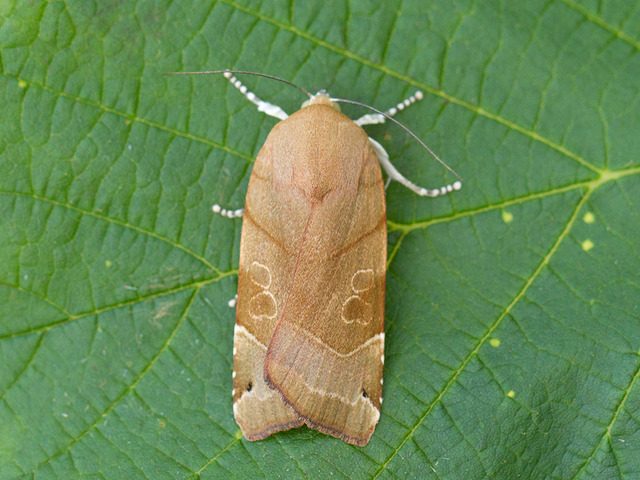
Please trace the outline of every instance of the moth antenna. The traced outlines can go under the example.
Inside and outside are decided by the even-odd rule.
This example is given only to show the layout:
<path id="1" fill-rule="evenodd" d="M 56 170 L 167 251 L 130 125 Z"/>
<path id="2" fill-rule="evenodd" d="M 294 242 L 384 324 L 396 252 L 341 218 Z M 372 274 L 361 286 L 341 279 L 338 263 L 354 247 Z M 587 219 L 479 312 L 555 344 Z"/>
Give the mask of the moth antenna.
<path id="1" fill-rule="evenodd" d="M 394 106 L 383 112 L 391 116 L 395 116 L 399 112 L 416 103 L 424 98 L 422 91 L 418 90 L 411 96 Z M 386 117 L 376 114 L 366 114 L 355 120 L 355 123 L 361 126 L 375 124 L 384 123 Z"/>
<path id="2" fill-rule="evenodd" d="M 184 72 L 171 72 L 163 74 L 165 75 L 193 75 L 216 74 L 232 74 L 244 74 L 258 76 L 267 78 L 278 81 L 293 87 L 304 93 L 306 95 L 311 99 L 314 96 L 312 94 L 295 84 L 282 78 L 267 74 L 257 72 L 238 70 L 231 70 L 227 69 L 225 70 L 206 71 Z"/>
<path id="3" fill-rule="evenodd" d="M 460 182 L 462 182 L 462 178 L 442 160 L 421 140 L 411 130 L 395 119 L 390 115 L 375 108 L 360 102 L 345 99 L 335 98 L 329 98 L 333 102 L 339 102 L 352 104 L 369 109 L 395 123 L 407 132 L 435 158 L 440 164 L 457 177 Z"/>

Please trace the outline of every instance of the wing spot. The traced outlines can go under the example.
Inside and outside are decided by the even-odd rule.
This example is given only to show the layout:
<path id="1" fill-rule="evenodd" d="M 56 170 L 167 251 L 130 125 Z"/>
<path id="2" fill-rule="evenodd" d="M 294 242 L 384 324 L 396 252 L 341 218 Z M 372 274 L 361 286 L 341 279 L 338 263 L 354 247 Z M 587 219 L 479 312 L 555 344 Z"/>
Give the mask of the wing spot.
<path id="1" fill-rule="evenodd" d="M 270 270 L 267 266 L 256 261 L 253 261 L 249 268 L 249 276 L 252 282 L 264 289 L 268 289 L 270 287 L 272 278 Z"/>
<path id="2" fill-rule="evenodd" d="M 365 270 L 359 270 L 352 276 L 351 283 L 352 290 L 356 293 L 361 293 L 371 289 L 374 285 L 374 273 L 372 269 L 367 269 Z"/>
<path id="3" fill-rule="evenodd" d="M 257 286 L 259 291 L 251 297 L 249 307 L 249 313 L 251 317 L 258 320 L 267 319 L 274 319 L 277 315 L 277 303 L 273 294 L 269 291 L 272 281 L 272 276 L 269 267 L 257 261 L 253 261 L 248 269 L 248 276 L 252 283 Z M 257 289 L 253 287 L 254 292 Z"/>
<path id="4" fill-rule="evenodd" d="M 251 392 L 251 391 L 253 387 L 253 386 L 252 382 L 249 382 L 247 386 L 247 392 Z"/>
<path id="5" fill-rule="evenodd" d="M 366 303 L 359 295 L 352 295 L 343 303 L 341 317 L 345 323 L 350 324 L 356 321 L 360 324 L 365 325 L 369 323 L 369 315 L 367 315 L 370 304 Z"/>
<path id="6" fill-rule="evenodd" d="M 342 306 L 341 317 L 346 324 L 350 324 L 355 321 L 362 325 L 368 325 L 371 320 L 373 312 L 371 303 L 367 302 L 363 297 L 367 297 L 371 295 L 364 293 L 374 288 L 374 273 L 373 269 L 360 269 L 355 272 L 352 277 L 350 282 L 353 295 L 352 293 L 344 302 Z"/>
<path id="7" fill-rule="evenodd" d="M 277 313 L 277 307 L 275 297 L 271 292 L 265 290 L 251 297 L 249 312 L 254 319 L 272 319 L 276 317 Z"/>

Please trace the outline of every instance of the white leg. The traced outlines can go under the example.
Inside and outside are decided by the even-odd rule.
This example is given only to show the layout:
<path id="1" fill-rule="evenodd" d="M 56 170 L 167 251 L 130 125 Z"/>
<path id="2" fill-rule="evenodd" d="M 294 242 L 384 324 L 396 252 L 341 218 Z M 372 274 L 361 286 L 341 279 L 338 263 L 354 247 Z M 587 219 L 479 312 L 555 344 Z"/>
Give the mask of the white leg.
<path id="1" fill-rule="evenodd" d="M 259 111 L 266 113 L 266 114 L 277 118 L 281 120 L 288 118 L 288 115 L 278 106 L 261 100 L 229 72 L 225 72 L 224 75 L 246 98 L 257 106 Z"/>
<path id="2" fill-rule="evenodd" d="M 244 213 L 244 208 L 235 210 L 230 210 L 222 208 L 220 205 L 216 204 L 212 207 L 213 212 L 221 215 L 228 218 L 235 218 L 242 217 Z"/>
<path id="3" fill-rule="evenodd" d="M 388 116 L 392 117 L 409 106 L 424 98 L 422 91 L 417 91 L 415 94 L 401 102 L 397 105 L 384 112 Z M 354 121 L 360 126 L 374 124 L 384 123 L 385 117 L 379 114 L 366 114 Z"/>
<path id="4" fill-rule="evenodd" d="M 236 306 L 237 302 L 238 294 L 236 294 L 234 298 L 228 301 L 228 305 L 230 308 L 234 308 Z"/>
<path id="5" fill-rule="evenodd" d="M 415 193 L 421 196 L 436 197 L 456 190 L 460 190 L 462 185 L 460 181 L 432 190 L 420 187 L 411 182 L 398 172 L 398 170 L 390 163 L 388 154 L 380 144 L 369 136 L 369 139 L 381 165 L 388 175 L 387 187 L 390 180 L 395 180 L 411 190 Z"/>

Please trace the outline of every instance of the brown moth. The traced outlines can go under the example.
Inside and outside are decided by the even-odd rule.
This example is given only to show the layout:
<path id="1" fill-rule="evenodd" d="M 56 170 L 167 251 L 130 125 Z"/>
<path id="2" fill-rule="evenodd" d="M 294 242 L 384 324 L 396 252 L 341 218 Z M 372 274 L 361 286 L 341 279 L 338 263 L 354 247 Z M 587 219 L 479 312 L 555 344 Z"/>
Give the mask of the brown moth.
<path id="1" fill-rule="evenodd" d="M 316 95 L 308 105 L 274 127 L 257 157 L 248 187 L 241 238 L 237 312 L 234 345 L 234 408 L 237 420 L 248 440 L 258 440 L 278 431 L 305 424 L 356 445 L 366 445 L 378 421 L 382 396 L 384 295 L 386 267 L 386 214 L 384 188 L 380 166 L 364 130 L 334 108 L 327 95 Z"/>
<path id="2" fill-rule="evenodd" d="M 302 89 L 310 98 L 299 111 L 289 116 L 278 107 L 256 98 L 231 73 L 252 73 L 224 71 L 225 76 L 262 111 L 283 120 L 272 129 L 255 162 L 248 187 L 245 210 L 228 211 L 214 205 L 214 211 L 229 217 L 244 215 L 241 240 L 236 319 L 233 354 L 233 408 L 236 420 L 248 441 L 262 440 L 273 433 L 304 425 L 359 446 L 367 444 L 379 419 L 382 399 L 384 352 L 384 310 L 387 240 L 385 190 L 379 161 L 390 176 L 421 195 L 436 196 L 461 188 L 460 181 L 433 191 L 415 186 L 396 171 L 382 147 L 367 135 L 360 125 L 380 123 L 422 97 L 419 93 L 385 113 L 368 114 L 354 122 L 340 112 L 337 102 L 358 103 L 329 97 L 324 91 L 313 96 Z"/>

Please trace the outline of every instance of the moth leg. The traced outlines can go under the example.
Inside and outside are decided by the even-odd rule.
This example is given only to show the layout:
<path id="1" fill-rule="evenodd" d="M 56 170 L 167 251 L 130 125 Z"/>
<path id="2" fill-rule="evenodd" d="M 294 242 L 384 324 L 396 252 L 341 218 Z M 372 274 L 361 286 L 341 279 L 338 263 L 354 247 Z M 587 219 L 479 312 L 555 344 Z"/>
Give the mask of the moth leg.
<path id="1" fill-rule="evenodd" d="M 230 72 L 226 72 L 222 75 L 230 81 L 232 85 L 236 87 L 246 98 L 257 106 L 258 110 L 281 120 L 288 118 L 288 114 L 282 110 L 279 106 L 264 101 L 260 99 L 253 93 L 234 76 Z"/>
<path id="2" fill-rule="evenodd" d="M 213 212 L 232 219 L 233 218 L 242 217 L 244 213 L 244 209 L 229 210 L 222 208 L 220 205 L 216 204 L 212 207 Z M 230 308 L 234 308 L 236 305 L 238 296 L 236 292 L 235 297 L 227 302 Z"/>
<path id="3" fill-rule="evenodd" d="M 244 213 L 244 208 L 235 210 L 231 210 L 223 208 L 220 205 L 216 204 L 211 207 L 213 212 L 225 217 L 230 218 L 235 218 L 242 217 Z"/>
<path id="4" fill-rule="evenodd" d="M 417 91 L 416 93 L 398 104 L 384 112 L 388 116 L 392 117 L 409 106 L 423 99 L 423 94 L 421 91 Z M 377 113 L 375 114 L 366 114 L 354 121 L 360 126 L 374 124 L 385 123 L 385 117 Z"/>
<path id="5" fill-rule="evenodd" d="M 228 305 L 230 308 L 234 308 L 236 306 L 238 297 L 238 294 L 236 293 L 233 299 L 232 299 L 228 301 Z"/>
<path id="6" fill-rule="evenodd" d="M 421 196 L 435 197 L 443 195 L 456 190 L 460 190 L 463 185 L 459 180 L 451 184 L 440 187 L 436 189 L 427 189 L 416 185 L 403 176 L 390 162 L 388 154 L 382 146 L 375 140 L 370 137 L 368 137 L 382 167 L 388 175 L 387 184 L 386 182 L 385 188 L 387 188 L 391 180 L 394 180 L 400 183 L 415 193 Z"/>

